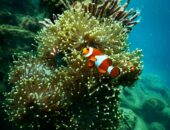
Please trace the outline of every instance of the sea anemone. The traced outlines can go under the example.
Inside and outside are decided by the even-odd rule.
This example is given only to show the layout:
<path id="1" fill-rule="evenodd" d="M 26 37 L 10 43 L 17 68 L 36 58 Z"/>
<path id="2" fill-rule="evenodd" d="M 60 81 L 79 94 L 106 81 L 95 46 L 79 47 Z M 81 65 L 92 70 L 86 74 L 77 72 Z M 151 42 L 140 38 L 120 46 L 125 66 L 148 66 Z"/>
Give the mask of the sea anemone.
<path id="1" fill-rule="evenodd" d="M 23 127 L 33 127 L 36 129 L 44 129 L 48 128 L 61 130 L 66 129 L 72 129 L 77 130 L 86 129 L 91 130 L 96 129 L 117 130 L 119 126 L 119 122 L 122 117 L 122 114 L 119 110 L 119 100 L 120 86 L 131 86 L 137 79 L 142 70 L 142 61 L 141 63 L 142 54 L 141 50 L 130 51 L 127 39 L 128 34 L 134 24 L 133 21 L 137 15 L 137 13 L 125 10 L 130 1 L 127 1 L 123 6 L 119 0 L 99 2 L 92 0 L 93 1 L 75 2 L 63 2 L 67 9 L 60 15 L 54 15 L 55 20 L 44 19 L 46 20 L 40 22 L 45 26 L 37 35 L 35 38 L 38 44 L 37 55 L 26 53 L 18 54 L 18 58 L 14 60 L 14 64 L 11 66 L 11 70 L 9 74 L 9 81 L 13 87 L 11 91 L 5 94 L 6 99 L 4 103 L 5 110 L 10 120 Z M 82 49 L 88 46 L 99 49 L 113 61 L 113 65 L 119 67 L 121 71 L 121 73 L 118 77 L 114 78 L 106 74 L 100 74 L 95 67 L 91 69 L 87 67 L 86 58 L 82 56 Z"/>
<path id="2" fill-rule="evenodd" d="M 29 53 L 22 53 L 24 54 L 18 56 L 18 58 L 11 67 L 11 70 L 9 74 L 9 82 L 14 86 L 10 92 L 5 94 L 6 98 L 7 97 L 4 103 L 5 112 L 6 112 L 8 116 L 10 121 L 14 121 L 16 124 L 20 126 L 20 128 L 27 126 L 27 127 L 31 127 L 35 129 L 46 127 L 50 125 L 50 127 L 54 127 L 54 122 L 52 121 L 58 122 L 62 122 L 62 119 L 67 119 L 63 117 L 65 117 L 70 113 L 65 111 L 67 111 L 67 105 L 69 104 L 66 99 L 65 93 L 63 92 L 62 88 L 60 88 L 51 82 L 51 80 L 52 70 L 45 65 L 47 64 L 40 62 L 42 61 L 37 60 L 37 58 Z"/>

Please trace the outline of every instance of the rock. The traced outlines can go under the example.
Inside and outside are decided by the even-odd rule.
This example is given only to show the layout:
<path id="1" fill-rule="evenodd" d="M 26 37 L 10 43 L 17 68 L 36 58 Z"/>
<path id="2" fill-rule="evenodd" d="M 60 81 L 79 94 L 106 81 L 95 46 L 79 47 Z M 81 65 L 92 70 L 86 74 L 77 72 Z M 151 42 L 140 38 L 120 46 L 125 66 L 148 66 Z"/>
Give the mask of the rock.
<path id="1" fill-rule="evenodd" d="M 168 119 L 170 123 L 170 107 L 165 107 L 162 112 L 162 115 L 167 122 Z"/>
<path id="2" fill-rule="evenodd" d="M 159 99 L 155 98 L 151 98 L 147 100 L 146 100 L 143 105 L 142 110 L 143 115 L 145 119 L 145 120 L 153 122 L 151 121 L 157 121 L 161 119 L 162 117 L 162 113 L 161 113 L 162 111 L 165 107 L 165 105 L 163 101 Z"/>
<path id="3" fill-rule="evenodd" d="M 149 129 L 150 130 L 166 130 L 164 126 L 158 122 L 154 122 L 150 124 Z"/>
<path id="4" fill-rule="evenodd" d="M 134 130 L 137 120 L 137 116 L 136 115 L 133 111 L 129 109 L 123 108 L 123 113 L 124 117 L 120 124 L 121 124 L 119 130 L 132 130 L 130 129 Z"/>
<path id="5" fill-rule="evenodd" d="M 167 130 L 169 130 L 170 126 L 170 107 L 168 106 L 164 108 L 162 112 L 162 118 L 161 122 L 163 123 Z"/>
<path id="6" fill-rule="evenodd" d="M 168 88 L 163 81 L 160 76 L 156 75 L 147 75 L 143 77 L 141 81 L 142 84 L 148 89 L 156 93 L 162 95 L 160 96 L 164 96 L 167 95 L 167 91 L 166 91 Z"/>
<path id="7" fill-rule="evenodd" d="M 165 108 L 165 104 L 163 103 L 164 102 L 159 99 L 155 98 L 151 98 L 147 100 L 146 100 L 143 106 L 143 108 L 146 112 L 150 112 L 151 110 L 151 112 L 156 111 L 161 111 Z"/>

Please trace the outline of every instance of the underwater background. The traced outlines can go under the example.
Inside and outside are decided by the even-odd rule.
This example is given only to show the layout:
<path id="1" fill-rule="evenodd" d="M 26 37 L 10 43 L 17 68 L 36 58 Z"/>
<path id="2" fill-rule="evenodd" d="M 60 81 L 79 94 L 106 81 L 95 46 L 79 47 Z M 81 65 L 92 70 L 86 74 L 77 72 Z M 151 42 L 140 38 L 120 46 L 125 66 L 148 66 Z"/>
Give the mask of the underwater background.
<path id="1" fill-rule="evenodd" d="M 133 2 L 131 2 L 131 6 L 136 8 L 140 10 L 141 14 L 141 21 L 132 32 L 130 38 L 131 43 L 132 41 L 132 46 L 142 48 L 143 50 L 144 56 L 145 68 L 143 73 L 150 73 L 160 75 L 165 82 L 166 80 L 166 83 L 169 83 L 170 62 L 169 57 L 168 57 L 170 53 L 169 50 L 170 46 L 169 46 L 170 26 L 169 27 L 170 19 L 170 10 L 168 6 L 170 1 L 166 0 L 163 1 L 159 0 L 156 1 L 152 0 L 144 0 L 142 1 L 136 0 Z"/>
<path id="2" fill-rule="evenodd" d="M 131 43 L 130 48 L 132 51 L 136 48 L 142 49 L 144 57 L 143 56 L 144 68 L 141 75 L 139 80 L 135 84 L 133 88 L 125 88 L 122 93 L 120 97 L 121 101 L 121 108 L 125 110 L 125 115 L 128 118 L 126 122 L 122 123 L 120 130 L 170 130 L 170 80 L 169 76 L 170 72 L 170 50 L 170 24 L 170 7 L 169 9 L 170 1 L 168 0 L 163 1 L 159 0 L 131 0 L 130 8 L 138 9 L 140 12 L 139 20 L 140 18 L 140 23 L 136 25 L 130 33 L 129 38 L 129 42 Z M 59 9 L 53 8 L 53 3 L 49 3 L 44 0 L 45 2 L 40 4 L 38 0 L 0 0 L 0 99 L 2 103 L 4 99 L 3 92 L 10 91 L 11 89 L 7 81 L 7 75 L 12 58 L 12 54 L 16 52 L 25 51 L 29 51 L 35 48 L 30 44 L 36 44 L 34 40 L 35 35 L 42 27 L 38 23 L 39 20 L 42 20 L 46 17 L 51 17 L 50 14 L 52 10 L 61 14 L 63 6 Z M 0 105 L 1 110 L 0 113 L 1 130 L 12 129 L 10 130 L 15 130 L 19 129 L 5 119 L 5 115 Z"/>

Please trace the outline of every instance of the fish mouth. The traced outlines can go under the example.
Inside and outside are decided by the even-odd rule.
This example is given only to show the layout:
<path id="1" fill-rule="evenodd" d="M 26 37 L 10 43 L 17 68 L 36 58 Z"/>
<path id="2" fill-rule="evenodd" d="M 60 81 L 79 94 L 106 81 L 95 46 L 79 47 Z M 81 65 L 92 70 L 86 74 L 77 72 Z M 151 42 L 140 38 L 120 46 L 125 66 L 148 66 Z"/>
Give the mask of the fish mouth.
<path id="1" fill-rule="evenodd" d="M 88 49 L 86 48 L 84 48 L 82 53 L 85 55 L 88 54 Z"/>

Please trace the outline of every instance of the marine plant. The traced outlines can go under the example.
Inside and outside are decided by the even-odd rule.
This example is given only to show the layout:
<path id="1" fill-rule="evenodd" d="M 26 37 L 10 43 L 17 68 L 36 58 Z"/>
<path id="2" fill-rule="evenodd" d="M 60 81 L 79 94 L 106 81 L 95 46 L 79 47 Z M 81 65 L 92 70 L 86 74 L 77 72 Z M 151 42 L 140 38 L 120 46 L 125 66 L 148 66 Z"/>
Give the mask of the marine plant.
<path id="1" fill-rule="evenodd" d="M 141 63 L 142 54 L 141 50 L 130 51 L 128 41 L 128 34 L 137 21 L 134 21 L 138 14 L 138 12 L 131 9 L 127 12 L 126 10 L 130 0 L 127 0 L 123 5 L 120 0 L 107 0 L 103 1 L 91 0 L 85 1 L 77 1 L 69 3 L 68 1 L 62 1 L 67 9 L 60 15 L 55 15 L 53 20 L 46 19 L 41 22 L 44 26 L 35 38 L 35 39 L 38 44 L 36 54 L 25 52 L 17 54 L 9 73 L 9 83 L 13 86 L 11 91 L 5 94 L 6 99 L 4 103 L 4 109 L 8 116 L 8 119 L 22 128 L 44 129 L 51 128 L 49 129 L 88 130 L 101 129 L 110 130 L 117 130 L 121 124 L 118 124 L 122 118 L 122 114 L 119 109 L 119 95 L 121 86 L 131 87 L 138 78 L 142 70 L 142 61 Z M 107 74 L 102 74 L 98 72 L 96 67 L 90 68 L 86 64 L 87 59 L 82 54 L 83 48 L 88 46 L 100 49 L 105 54 L 107 54 L 112 61 L 114 66 L 120 67 L 120 75 L 114 78 Z"/>

